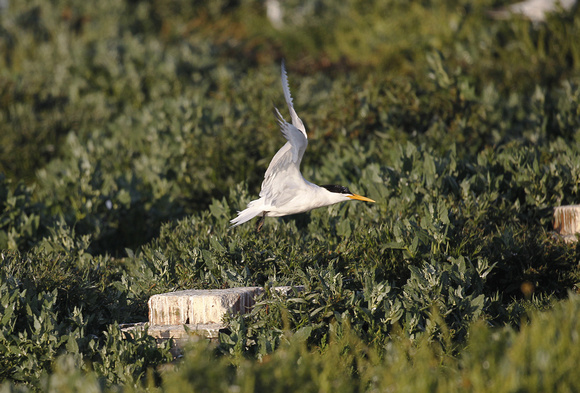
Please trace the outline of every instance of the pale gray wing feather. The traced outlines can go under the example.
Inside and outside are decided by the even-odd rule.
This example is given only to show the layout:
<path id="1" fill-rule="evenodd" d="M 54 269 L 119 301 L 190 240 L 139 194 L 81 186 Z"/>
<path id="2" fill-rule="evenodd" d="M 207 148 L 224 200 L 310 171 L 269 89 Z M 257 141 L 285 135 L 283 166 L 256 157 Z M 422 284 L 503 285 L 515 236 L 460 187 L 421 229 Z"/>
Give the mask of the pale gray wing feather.
<path id="1" fill-rule="evenodd" d="M 285 121 L 280 113 L 277 108 L 275 108 L 278 118 L 278 122 L 282 133 L 291 146 L 292 158 L 292 162 L 296 164 L 298 169 L 304 154 L 307 147 L 308 141 L 305 132 L 303 132 L 298 129 L 293 125 Z"/>
<path id="2" fill-rule="evenodd" d="M 277 109 L 278 120 L 282 133 L 288 142 L 277 152 L 270 163 L 265 175 L 261 188 L 260 197 L 264 198 L 266 204 L 274 206 L 280 206 L 292 199 L 296 195 L 296 190 L 304 186 L 305 182 L 300 171 L 300 164 L 308 143 L 307 139 L 304 133 L 284 120 Z"/>
<path id="3" fill-rule="evenodd" d="M 298 190 L 304 187 L 306 183 L 300 171 L 300 164 L 308 143 L 306 131 L 303 123 L 294 110 L 286 73 L 284 63 L 282 60 L 281 71 L 281 77 L 285 100 L 288 106 L 291 118 L 292 124 L 286 122 L 276 107 L 276 111 L 280 128 L 287 142 L 276 154 L 270 163 L 265 175 L 261 188 L 260 197 L 264 198 L 265 205 L 277 206 L 281 206 L 294 198 Z"/>
<path id="4" fill-rule="evenodd" d="M 305 128 L 303 123 L 295 111 L 293 107 L 293 103 L 289 87 L 286 70 L 285 68 L 284 61 L 282 61 L 281 66 L 281 75 L 282 85 L 286 102 L 288 106 L 291 118 L 292 124 L 299 130 L 303 133 L 307 139 L 307 136 Z"/>

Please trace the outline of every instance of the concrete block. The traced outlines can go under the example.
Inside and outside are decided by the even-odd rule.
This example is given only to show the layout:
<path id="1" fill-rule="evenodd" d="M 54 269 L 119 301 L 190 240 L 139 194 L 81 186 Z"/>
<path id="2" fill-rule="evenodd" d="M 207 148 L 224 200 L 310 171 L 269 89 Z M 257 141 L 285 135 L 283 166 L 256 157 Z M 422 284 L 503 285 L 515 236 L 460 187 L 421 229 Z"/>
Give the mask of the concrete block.
<path id="1" fill-rule="evenodd" d="M 189 325 L 150 325 L 144 321 L 139 323 L 125 324 L 120 325 L 121 330 L 132 335 L 135 330 L 147 328 L 147 333 L 151 336 L 161 341 L 169 339 L 178 340 L 189 339 L 192 335 L 212 339 L 218 339 L 220 330 L 225 329 L 225 326 L 221 324 Z"/>
<path id="2" fill-rule="evenodd" d="M 580 205 L 568 205 L 554 208 L 554 229 L 565 241 L 569 242 L 577 240 L 576 234 L 580 232 Z"/>
<path id="3" fill-rule="evenodd" d="M 195 325 L 220 324 L 225 315 L 235 313 L 247 313 L 255 303 L 255 297 L 264 291 L 262 287 L 239 287 L 233 288 L 216 290 L 186 290 L 152 296 L 149 300 L 149 324 L 154 325 Z M 294 287 L 277 287 L 273 289 L 286 296 Z M 295 287 L 300 291 L 303 287 Z"/>
<path id="4" fill-rule="evenodd" d="M 149 321 L 151 325 L 209 324 L 221 322 L 224 315 L 237 312 L 246 313 L 254 303 L 254 297 L 263 290 L 259 287 L 243 287 L 218 290 L 186 290 L 155 295 L 149 299 Z"/>

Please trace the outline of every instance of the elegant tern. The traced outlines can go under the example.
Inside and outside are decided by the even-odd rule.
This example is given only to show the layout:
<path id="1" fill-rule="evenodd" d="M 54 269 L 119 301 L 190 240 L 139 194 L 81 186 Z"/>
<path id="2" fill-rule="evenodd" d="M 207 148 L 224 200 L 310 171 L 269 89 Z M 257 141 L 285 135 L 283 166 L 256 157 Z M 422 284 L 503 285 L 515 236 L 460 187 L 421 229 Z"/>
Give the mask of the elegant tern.
<path id="1" fill-rule="evenodd" d="M 347 187 L 335 185 L 325 185 L 319 186 L 304 179 L 300 170 L 300 164 L 308 143 L 307 134 L 303 123 L 294 109 L 287 78 L 284 62 L 281 63 L 281 78 L 284 95 L 289 111 L 292 124 L 286 122 L 276 107 L 275 109 L 281 131 L 287 142 L 275 155 L 268 166 L 259 194 L 260 198 L 250 202 L 245 210 L 240 211 L 236 217 L 230 221 L 233 227 L 239 225 L 259 216 L 256 228 L 260 230 L 266 217 L 278 217 L 306 212 L 313 209 L 351 200 L 357 200 L 369 202 L 376 202 L 371 199 L 351 192 Z"/>
<path id="2" fill-rule="evenodd" d="M 501 8 L 488 11 L 488 15 L 496 19 L 508 19 L 513 15 L 519 14 L 520 15 L 528 18 L 533 22 L 537 23 L 546 21 L 547 14 L 561 10 L 567 12 L 571 12 L 574 8 L 578 0 L 527 0 L 516 3 Z"/>

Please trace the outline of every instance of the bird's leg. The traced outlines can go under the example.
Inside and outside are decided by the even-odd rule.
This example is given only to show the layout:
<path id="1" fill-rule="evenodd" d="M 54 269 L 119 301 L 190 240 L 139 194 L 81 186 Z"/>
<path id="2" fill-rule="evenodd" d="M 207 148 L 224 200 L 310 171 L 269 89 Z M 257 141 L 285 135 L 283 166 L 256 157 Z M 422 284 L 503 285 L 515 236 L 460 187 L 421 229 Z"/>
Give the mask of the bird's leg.
<path id="1" fill-rule="evenodd" d="M 268 212 L 264 211 L 259 219 L 256 224 L 256 231 L 259 232 L 260 232 L 261 229 L 264 223 L 264 222 L 266 215 L 266 213 Z"/>

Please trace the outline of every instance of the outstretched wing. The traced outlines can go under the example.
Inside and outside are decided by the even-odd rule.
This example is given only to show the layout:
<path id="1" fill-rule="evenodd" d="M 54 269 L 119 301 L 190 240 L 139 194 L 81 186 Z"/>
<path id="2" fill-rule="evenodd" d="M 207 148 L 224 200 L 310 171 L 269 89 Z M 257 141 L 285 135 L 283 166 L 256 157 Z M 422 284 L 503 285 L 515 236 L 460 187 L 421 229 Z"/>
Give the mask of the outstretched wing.
<path id="1" fill-rule="evenodd" d="M 305 182 L 300 171 L 300 163 L 307 145 L 307 140 L 304 134 L 294 126 L 284 120 L 276 108 L 279 118 L 278 120 L 280 125 L 282 133 L 288 141 L 276 154 L 271 161 L 265 174 L 260 193 L 260 197 L 264 197 L 266 205 L 281 206 L 295 196 L 297 190 L 304 186 Z"/>
<path id="2" fill-rule="evenodd" d="M 277 152 L 270 163 L 265 175 L 260 194 L 265 200 L 266 204 L 274 206 L 280 206 L 294 197 L 297 189 L 304 187 L 305 182 L 300 171 L 300 164 L 308 143 L 305 127 L 293 108 L 290 92 L 288 85 L 284 63 L 282 63 L 282 83 L 284 94 L 291 116 L 293 124 L 286 122 L 276 107 L 276 111 L 281 131 L 288 142 Z"/>
<path id="3" fill-rule="evenodd" d="M 291 118 L 292 124 L 295 127 L 303 133 L 305 138 L 307 138 L 306 130 L 303 123 L 295 111 L 293 107 L 293 103 L 288 83 L 287 77 L 287 73 L 285 67 L 284 61 L 282 59 L 281 68 L 281 73 L 282 85 L 286 102 L 288 106 Z"/>

